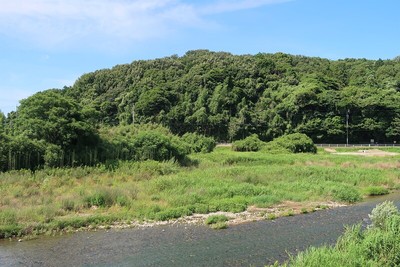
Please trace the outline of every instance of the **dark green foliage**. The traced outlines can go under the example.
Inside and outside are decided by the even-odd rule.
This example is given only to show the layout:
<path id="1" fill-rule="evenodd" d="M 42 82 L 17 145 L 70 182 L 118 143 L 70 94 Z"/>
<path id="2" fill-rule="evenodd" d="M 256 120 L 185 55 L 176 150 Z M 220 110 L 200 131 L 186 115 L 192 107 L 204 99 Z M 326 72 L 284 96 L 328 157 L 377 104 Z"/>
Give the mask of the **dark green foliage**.
<path id="1" fill-rule="evenodd" d="M 258 135 L 254 134 L 250 136 L 245 138 L 246 139 L 235 141 L 232 145 L 232 149 L 235 151 L 258 151 L 263 147 L 264 143 L 258 137 Z"/>
<path id="2" fill-rule="evenodd" d="M 111 206 L 113 204 L 113 200 L 110 195 L 106 190 L 101 191 L 95 192 L 89 196 L 85 198 L 85 203 L 86 203 L 88 207 L 94 206 L 103 207 Z"/>
<path id="3" fill-rule="evenodd" d="M 0 144 L 2 147 L 0 150 L 0 161 L 2 164 L 1 170 L 18 169 L 29 169 L 34 170 L 43 166 L 56 167 L 71 166 L 85 164 L 89 165 L 97 163 L 94 156 L 98 142 L 98 137 L 97 132 L 94 126 L 82 111 L 80 104 L 74 99 L 65 95 L 64 91 L 54 89 L 37 93 L 30 97 L 21 101 L 20 105 L 15 113 L 10 113 L 3 131 L 0 129 Z M 1 143 L 7 140 L 3 147 Z M 0 118 L 0 124 L 4 123 Z"/>
<path id="4" fill-rule="evenodd" d="M 189 132 L 211 137 L 220 143 L 242 139 L 256 133 L 261 140 L 269 140 L 292 133 L 304 133 L 317 143 L 345 143 L 348 130 L 350 143 L 369 143 L 371 138 L 380 143 L 400 142 L 400 62 L 396 60 L 383 60 L 349 59 L 334 61 L 326 59 L 290 55 L 281 53 L 236 56 L 228 53 L 200 50 L 187 52 L 183 57 L 174 56 L 152 60 L 134 62 L 82 75 L 71 88 L 45 90 L 22 101 L 16 112 L 12 112 L 6 117 L 0 111 L 0 170 L 24 168 L 34 169 L 44 166 L 62 167 L 67 166 L 92 165 L 109 160 L 116 160 L 182 158 L 184 146 L 166 133 L 168 141 L 159 135 L 146 134 L 134 143 L 132 137 L 139 134 L 138 130 L 131 131 L 127 125 L 152 123 L 148 130 L 160 129 L 156 124 L 165 126 L 174 134 L 181 136 Z M 210 151 L 213 146 L 213 141 L 187 135 L 191 152 Z M 287 147 L 275 142 L 268 145 L 270 151 L 314 152 L 313 146 L 302 147 L 296 145 Z M 42 144 L 32 150 L 19 144 L 21 138 Z M 97 132 L 108 133 L 118 138 L 107 137 L 103 133 L 101 142 Z M 150 139 L 157 143 L 144 149 L 143 144 L 149 145 Z M 141 150 L 145 155 L 135 154 L 135 149 Z M 153 150 L 159 147 L 162 151 L 156 155 Z M 11 148 L 10 143 L 18 143 Z M 242 150 L 248 150 L 247 144 Z M 49 144 L 52 148 L 44 149 Z"/>
<path id="5" fill-rule="evenodd" d="M 207 137 L 196 133 L 186 133 L 182 136 L 182 140 L 186 142 L 188 144 L 191 153 L 200 153 L 198 152 L 204 153 L 208 153 L 212 152 L 216 145 L 215 139 L 211 137 Z"/>
<path id="6" fill-rule="evenodd" d="M 4 171 L 8 169 L 8 149 L 9 151 L 8 144 L 9 140 L 8 139 L 5 135 L 0 133 L 0 171 Z"/>
<path id="7" fill-rule="evenodd" d="M 188 52 L 181 57 L 175 56 L 152 60 L 135 62 L 83 75 L 72 87 L 66 89 L 65 94 L 75 99 L 84 106 L 91 120 L 110 125 L 131 124 L 135 113 L 135 122 L 148 122 L 161 123 L 180 135 L 190 131 L 214 137 L 218 141 L 225 141 L 241 139 L 255 132 L 264 140 L 270 140 L 281 135 L 296 132 L 307 134 L 316 142 L 331 142 L 344 143 L 346 139 L 346 113 L 350 110 L 349 129 L 351 142 L 367 142 L 371 139 L 381 142 L 392 142 L 400 138 L 398 127 L 400 92 L 400 62 L 393 60 L 383 60 L 379 61 L 360 59 L 331 60 L 279 53 L 236 56 L 228 53 L 200 50 Z"/>
<path id="8" fill-rule="evenodd" d="M 91 145 L 96 145 L 96 133 L 93 127 L 85 121 L 87 120 L 82 113 L 80 105 L 73 99 L 64 95 L 63 90 L 53 90 L 40 92 L 26 99 L 22 100 L 18 109 L 16 119 L 12 121 L 16 131 L 32 139 L 41 140 L 51 144 L 57 145 L 64 149 L 71 149 L 75 147 L 79 147 Z"/>
<path id="9" fill-rule="evenodd" d="M 60 166 L 60 162 L 62 162 L 62 157 L 63 159 L 62 153 L 63 155 L 63 150 L 59 146 L 52 144 L 48 144 L 45 151 L 44 157 L 45 165 L 48 167 L 56 167 Z"/>
<path id="10" fill-rule="evenodd" d="M 154 219 L 160 221 L 166 221 L 172 219 L 180 218 L 180 217 L 192 215 L 194 213 L 188 208 L 184 207 L 180 207 L 178 208 L 173 208 L 167 209 L 163 211 L 156 213 Z"/>
<path id="11" fill-rule="evenodd" d="M 22 235 L 22 231 L 23 227 L 18 225 L 1 225 L 0 228 L 0 239 L 5 238 L 9 238 Z"/>
<path id="12" fill-rule="evenodd" d="M 138 125 L 122 126 L 105 129 L 101 134 L 101 138 L 103 142 L 102 147 L 102 160 L 132 160 L 136 161 L 149 160 L 163 161 L 173 159 L 180 161 L 183 161 L 189 152 L 188 145 L 179 138 L 171 133 L 169 130 L 161 126 L 152 124 L 145 124 L 143 125 Z"/>
<path id="13" fill-rule="evenodd" d="M 7 161 L 6 170 L 19 169 L 31 169 L 33 170 L 43 165 L 44 161 L 43 156 L 45 152 L 47 144 L 42 140 L 31 139 L 23 135 L 18 136 L 10 137 L 5 148 L 6 155 Z"/>
<path id="14" fill-rule="evenodd" d="M 125 206 L 129 205 L 129 198 L 124 191 L 118 189 L 103 187 L 99 187 L 101 188 L 95 188 L 95 190 L 85 197 L 84 200 L 86 207 L 90 207 L 94 206 L 99 207 L 110 207 L 114 205 Z M 68 206 L 67 204 L 67 208 L 69 208 Z"/>
<path id="15" fill-rule="evenodd" d="M 270 142 L 266 143 L 265 150 L 270 151 L 287 151 L 293 153 L 316 153 L 317 149 L 313 142 L 309 137 L 304 134 L 294 133 L 295 134 L 290 134 L 279 137 Z"/>
<path id="16" fill-rule="evenodd" d="M 176 137 L 170 138 L 160 133 L 148 131 L 144 131 L 139 133 L 132 141 L 132 147 L 134 151 L 134 160 L 154 160 L 159 161 L 168 160 L 174 158 L 178 160 L 183 160 L 187 153 L 186 144 L 182 142 Z"/>

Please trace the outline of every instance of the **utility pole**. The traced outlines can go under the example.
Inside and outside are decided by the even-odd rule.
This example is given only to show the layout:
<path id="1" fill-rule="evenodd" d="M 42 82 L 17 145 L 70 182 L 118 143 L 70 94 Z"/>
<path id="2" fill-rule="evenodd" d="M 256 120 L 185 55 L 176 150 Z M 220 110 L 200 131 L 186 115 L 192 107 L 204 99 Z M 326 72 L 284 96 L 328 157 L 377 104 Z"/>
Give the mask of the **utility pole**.
<path id="1" fill-rule="evenodd" d="M 349 142 L 349 117 L 350 111 L 351 110 L 347 109 L 346 118 L 346 146 L 348 146 Z"/>

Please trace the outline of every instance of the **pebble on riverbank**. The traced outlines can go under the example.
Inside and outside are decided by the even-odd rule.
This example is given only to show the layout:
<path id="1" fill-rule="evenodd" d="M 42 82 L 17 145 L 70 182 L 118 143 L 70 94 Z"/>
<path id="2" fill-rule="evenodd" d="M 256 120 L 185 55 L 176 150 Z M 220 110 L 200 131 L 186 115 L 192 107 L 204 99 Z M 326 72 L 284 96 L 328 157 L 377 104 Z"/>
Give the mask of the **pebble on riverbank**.
<path id="1" fill-rule="evenodd" d="M 250 206 L 246 211 L 238 213 L 226 212 L 221 211 L 205 214 L 195 214 L 179 218 L 174 220 L 142 222 L 134 221 L 127 223 L 117 222 L 111 225 L 97 227 L 100 229 L 107 229 L 111 228 L 118 229 L 140 227 L 146 228 L 147 227 L 161 226 L 179 224 L 203 225 L 205 220 L 210 216 L 215 215 L 224 215 L 229 218 L 228 225 L 234 225 L 251 222 L 269 219 L 273 219 L 286 216 L 290 216 L 298 214 L 302 214 L 319 210 L 328 209 L 345 206 L 345 204 L 334 202 L 303 203 L 286 201 L 282 203 L 269 208 L 258 208 L 254 206 Z"/>

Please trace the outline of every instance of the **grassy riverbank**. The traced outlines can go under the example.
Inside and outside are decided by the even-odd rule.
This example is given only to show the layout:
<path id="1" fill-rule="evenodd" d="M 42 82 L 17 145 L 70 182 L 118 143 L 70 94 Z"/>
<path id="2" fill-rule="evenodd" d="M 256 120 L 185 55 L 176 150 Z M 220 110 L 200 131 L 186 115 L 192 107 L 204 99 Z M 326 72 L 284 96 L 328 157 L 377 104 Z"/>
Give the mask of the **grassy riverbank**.
<path id="1" fill-rule="evenodd" d="M 61 169 L 44 169 L 33 174 L 29 171 L 15 171 L 0 174 L 0 237 L 6 237 L 56 232 L 90 226 L 109 225 L 115 222 L 129 223 L 133 221 L 163 221 L 197 213 L 203 214 L 218 211 L 241 212 L 250 207 L 267 208 L 286 201 L 298 202 L 300 206 L 310 207 L 310 203 L 320 203 L 328 201 L 348 203 L 357 202 L 365 195 L 386 193 L 388 189 L 398 189 L 400 184 L 400 157 L 363 157 L 348 155 L 334 155 L 322 152 L 315 154 L 267 154 L 263 152 L 234 152 L 227 148 L 218 148 L 211 154 L 192 154 L 189 166 L 183 167 L 171 161 L 165 162 L 146 161 L 133 163 L 122 162 L 92 167 Z"/>
<path id="2" fill-rule="evenodd" d="M 312 247 L 292 258 L 281 266 L 284 267 L 290 266 L 297 267 L 310 267 L 329 266 L 333 267 L 352 266 L 386 266 L 388 267 L 400 265 L 400 256 L 399 252 L 400 246 L 400 215 L 398 209 L 390 202 L 384 202 L 375 208 L 370 216 L 372 223 L 368 228 L 364 229 L 359 225 L 348 227 L 346 231 L 338 240 L 335 246 L 325 246 L 318 248 Z M 279 262 L 272 266 L 279 267 Z"/>

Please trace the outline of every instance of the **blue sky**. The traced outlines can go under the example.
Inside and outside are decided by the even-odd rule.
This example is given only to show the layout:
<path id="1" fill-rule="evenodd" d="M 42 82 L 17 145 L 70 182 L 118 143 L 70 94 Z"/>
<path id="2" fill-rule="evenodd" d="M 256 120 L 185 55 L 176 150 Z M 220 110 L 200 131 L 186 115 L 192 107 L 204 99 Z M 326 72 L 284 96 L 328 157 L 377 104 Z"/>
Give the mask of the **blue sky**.
<path id="1" fill-rule="evenodd" d="M 234 54 L 248 54 L 281 52 L 334 59 L 346 58 L 391 59 L 400 55 L 400 21 L 397 14 L 400 9 L 400 1 L 394 0 L 197 0 L 0 0 L 0 110 L 7 113 L 15 109 L 19 101 L 39 91 L 73 85 L 74 81 L 82 74 L 140 59 L 152 59 L 176 54 L 183 55 L 186 51 L 196 49 L 205 49 L 230 52 Z"/>

